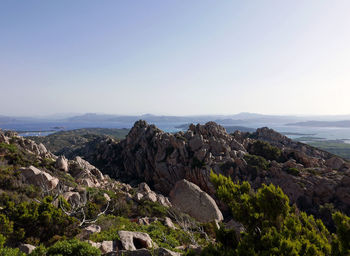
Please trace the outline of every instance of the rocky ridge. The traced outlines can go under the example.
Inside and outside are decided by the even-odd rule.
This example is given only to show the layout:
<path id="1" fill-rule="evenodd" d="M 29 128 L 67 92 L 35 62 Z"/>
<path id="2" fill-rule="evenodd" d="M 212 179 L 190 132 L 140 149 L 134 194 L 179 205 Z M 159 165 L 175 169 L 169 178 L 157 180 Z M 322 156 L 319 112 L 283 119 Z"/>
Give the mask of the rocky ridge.
<path id="1" fill-rule="evenodd" d="M 248 180 L 254 188 L 260 187 L 262 183 L 268 184 L 272 183 L 281 187 L 290 198 L 292 203 L 297 203 L 300 208 L 315 214 L 319 206 L 330 202 L 343 211 L 350 213 L 350 186 L 349 188 L 350 164 L 342 159 L 329 153 L 292 140 L 268 128 L 260 128 L 254 133 L 243 133 L 238 131 L 229 135 L 222 126 L 210 121 L 204 125 L 190 125 L 188 131 L 172 134 L 164 132 L 153 125 L 149 125 L 144 121 L 137 121 L 124 140 L 117 144 L 110 140 L 99 144 L 96 151 L 86 148 L 87 159 L 100 166 L 103 172 L 108 173 L 111 177 L 122 179 L 127 182 L 144 181 L 156 190 L 167 196 L 177 181 L 185 179 L 195 184 L 208 193 L 213 196 L 214 191 L 209 180 L 210 171 L 223 174 L 235 180 Z M 247 161 L 249 155 L 263 154 L 254 151 L 253 144 L 258 141 L 264 141 L 278 148 L 279 159 L 264 159 L 268 162 L 264 168 L 257 168 Z"/>

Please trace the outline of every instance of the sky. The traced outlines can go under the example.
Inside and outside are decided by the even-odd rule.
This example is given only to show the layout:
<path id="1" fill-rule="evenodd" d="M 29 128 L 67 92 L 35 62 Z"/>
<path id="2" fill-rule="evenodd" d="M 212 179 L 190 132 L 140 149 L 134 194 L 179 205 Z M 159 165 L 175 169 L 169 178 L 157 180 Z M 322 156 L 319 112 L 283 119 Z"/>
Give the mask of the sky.
<path id="1" fill-rule="evenodd" d="M 233 114 L 241 112 L 250 112 L 268 114 L 328 115 L 337 114 L 350 114 L 350 1 L 326 0 L 322 1 L 316 0 L 252 0 L 248 1 L 222 0 L 178 0 L 174 1 L 154 0 L 101 1 L 79 0 L 46 1 L 42 0 L 0 0 L 0 115 L 45 115 L 57 113 L 77 113 L 142 114 L 149 113 L 161 115 Z"/>

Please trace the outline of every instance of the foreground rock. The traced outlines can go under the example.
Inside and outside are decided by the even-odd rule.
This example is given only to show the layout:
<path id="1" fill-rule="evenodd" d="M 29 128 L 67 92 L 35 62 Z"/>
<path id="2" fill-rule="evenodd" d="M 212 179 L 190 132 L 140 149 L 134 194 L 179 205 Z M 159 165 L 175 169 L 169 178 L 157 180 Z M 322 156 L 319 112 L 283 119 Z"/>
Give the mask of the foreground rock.
<path id="1" fill-rule="evenodd" d="M 198 186 L 184 179 L 185 180 L 178 181 L 170 193 L 170 199 L 173 206 L 183 212 L 188 214 L 194 218 L 201 222 L 207 222 L 216 221 L 218 222 L 223 220 L 223 216 L 216 203 L 214 199 L 205 192 L 201 190 Z"/>

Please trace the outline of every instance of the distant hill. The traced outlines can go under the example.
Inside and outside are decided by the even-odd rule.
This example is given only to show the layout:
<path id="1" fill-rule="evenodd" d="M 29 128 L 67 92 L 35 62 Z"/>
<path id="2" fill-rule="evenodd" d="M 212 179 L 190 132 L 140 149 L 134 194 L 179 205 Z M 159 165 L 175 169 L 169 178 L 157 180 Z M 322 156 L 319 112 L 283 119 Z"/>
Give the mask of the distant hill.
<path id="1" fill-rule="evenodd" d="M 33 140 L 37 143 L 43 143 L 49 150 L 55 154 L 60 155 L 69 155 L 69 153 L 82 147 L 86 144 L 97 139 L 102 139 L 106 137 L 111 137 L 118 140 L 125 138 L 129 131 L 128 129 L 118 129 L 96 128 L 88 128 L 84 129 L 80 129 L 65 131 L 61 131 L 47 136 L 39 137 L 37 136 L 27 137 Z"/>

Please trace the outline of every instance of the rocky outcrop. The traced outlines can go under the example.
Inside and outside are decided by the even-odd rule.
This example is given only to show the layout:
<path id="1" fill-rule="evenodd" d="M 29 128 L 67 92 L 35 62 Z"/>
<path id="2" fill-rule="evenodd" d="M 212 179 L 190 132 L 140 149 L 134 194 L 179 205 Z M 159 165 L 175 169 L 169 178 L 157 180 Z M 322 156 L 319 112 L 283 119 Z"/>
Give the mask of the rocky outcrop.
<path id="1" fill-rule="evenodd" d="M 257 129 L 258 130 L 250 135 L 248 135 L 252 138 L 268 142 L 273 145 L 278 147 L 283 150 L 283 149 L 287 149 L 300 152 L 300 153 L 304 153 L 306 156 L 310 157 L 314 157 L 320 159 L 328 159 L 334 156 L 331 153 L 321 150 L 299 142 L 294 141 L 283 135 L 273 130 L 266 127 L 265 127 Z"/>
<path id="2" fill-rule="evenodd" d="M 343 177 L 349 175 L 350 165 L 340 158 L 336 157 L 329 153 L 290 139 L 266 127 L 258 129 L 253 133 L 236 132 L 232 134 L 227 134 L 224 128 L 211 121 L 204 125 L 190 125 L 187 131 L 174 134 L 164 132 L 153 125 L 149 125 L 144 121 L 138 121 L 130 131 L 126 139 L 118 143 L 110 139 L 93 144 L 97 147 L 86 149 L 86 159 L 98 165 L 99 168 L 112 177 L 120 179 L 126 182 L 145 181 L 155 191 L 167 196 L 178 180 L 185 179 L 197 185 L 204 191 L 213 196 L 215 192 L 209 180 L 210 170 L 228 176 L 235 180 L 248 180 L 254 189 L 260 187 L 262 183 L 268 184 L 272 183 L 281 187 L 290 198 L 292 203 L 296 203 L 310 213 L 319 207 L 318 203 L 333 203 L 338 209 L 350 213 L 350 208 L 347 203 L 347 198 L 341 194 L 349 194 L 350 190 L 339 184 Z M 268 169 L 256 171 L 244 158 L 250 147 L 256 140 L 263 140 L 279 148 L 282 155 L 278 161 L 268 161 Z M 134 197 L 141 201 L 145 195 L 138 192 Z M 148 200 L 155 200 L 154 193 L 149 193 Z"/>
<path id="3" fill-rule="evenodd" d="M 102 182 L 106 179 L 105 178 L 101 172 L 94 166 L 80 157 L 76 157 L 73 161 L 69 161 L 69 173 L 76 179 L 78 183 L 89 187 L 100 187 Z"/>
<path id="4" fill-rule="evenodd" d="M 41 158 L 46 158 L 53 159 L 57 158 L 57 157 L 47 150 L 45 146 L 41 143 L 38 144 L 31 140 L 20 136 L 15 132 L 11 131 L 6 131 L 4 132 L 0 131 L 0 142 L 2 142 L 8 144 L 10 143 L 15 144 L 21 149 L 29 153 L 36 155 Z"/>
<path id="5" fill-rule="evenodd" d="M 204 190 L 214 192 L 209 180 L 210 168 L 220 172 L 220 166 L 238 155 L 243 155 L 246 151 L 243 145 L 237 141 L 231 135 L 227 134 L 224 128 L 212 122 L 210 122 L 205 125 L 191 125 L 189 130 L 185 133 L 181 132 L 174 134 L 165 133 L 157 128 L 153 125 L 149 125 L 144 121 L 138 121 L 130 131 L 126 139 L 113 146 L 105 147 L 107 151 L 99 153 L 96 157 L 105 164 L 103 170 L 113 177 L 129 181 L 142 179 L 157 191 L 167 195 L 178 180 L 186 179 L 198 185 Z M 108 155 L 108 159 L 103 157 Z"/>
<path id="6" fill-rule="evenodd" d="M 223 220 L 223 216 L 216 203 L 214 199 L 205 192 L 201 190 L 198 186 L 186 180 L 182 180 L 177 182 L 173 189 L 170 193 L 170 198 L 172 203 L 174 207 L 183 212 L 188 214 L 197 220 L 201 222 L 207 222 L 216 221 L 218 222 Z"/>
<path id="7" fill-rule="evenodd" d="M 37 168 L 33 166 L 31 166 L 27 168 L 21 168 L 20 171 L 22 175 L 27 183 L 40 187 L 45 190 L 50 190 L 55 189 L 59 182 L 59 179 L 50 175 L 50 174 Z"/>

